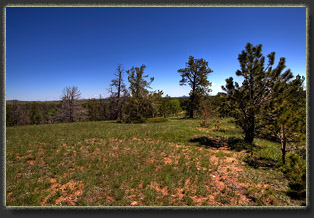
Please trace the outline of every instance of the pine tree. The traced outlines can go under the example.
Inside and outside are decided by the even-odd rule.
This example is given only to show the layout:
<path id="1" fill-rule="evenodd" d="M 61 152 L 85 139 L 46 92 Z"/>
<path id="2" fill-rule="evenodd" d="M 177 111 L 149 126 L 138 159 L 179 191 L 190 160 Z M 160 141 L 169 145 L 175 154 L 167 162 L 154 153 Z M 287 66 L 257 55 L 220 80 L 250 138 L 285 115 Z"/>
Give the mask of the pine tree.
<path id="1" fill-rule="evenodd" d="M 275 56 L 275 52 L 273 52 L 268 55 L 268 65 L 264 67 L 265 58 L 262 54 L 262 45 L 253 46 L 252 44 L 247 43 L 244 50 L 239 54 L 238 59 L 240 63 L 241 70 L 236 70 L 236 75 L 243 77 L 242 87 L 236 82 L 234 82 L 232 77 L 226 79 L 226 85 L 221 88 L 227 93 L 226 102 L 230 109 L 228 112 L 231 117 L 235 118 L 237 124 L 242 128 L 244 135 L 244 140 L 248 143 L 252 145 L 256 132 L 257 124 L 259 121 L 259 115 L 262 107 L 273 99 L 276 94 L 280 94 L 283 88 L 280 84 L 292 78 L 292 75 L 289 69 L 283 73 L 282 73 L 285 67 L 285 58 L 281 58 L 277 66 L 273 68 Z"/>
<path id="2" fill-rule="evenodd" d="M 262 112 L 261 127 L 262 125 L 261 131 L 267 134 L 271 135 L 280 140 L 281 144 L 282 158 L 282 163 L 285 164 L 285 161 L 287 142 L 298 141 L 305 144 L 306 130 L 306 99 L 305 92 L 303 89 L 303 83 L 305 78 L 297 75 L 295 79 L 291 81 L 279 81 L 281 88 L 281 92 L 273 92 L 272 101 L 270 101 L 263 108 Z"/>
<path id="3" fill-rule="evenodd" d="M 151 111 L 151 103 L 148 98 L 149 94 L 148 88 L 151 88 L 150 85 L 153 82 L 154 78 L 152 77 L 147 81 L 144 79 L 148 77 L 148 75 L 144 75 L 144 70 L 147 66 L 143 65 L 139 68 L 137 67 L 133 67 L 129 70 L 127 70 L 128 78 L 128 80 L 130 84 L 129 88 L 131 97 L 130 95 L 128 106 L 127 109 L 128 116 L 126 121 L 129 122 L 143 122 L 144 120 L 149 114 L 148 112 Z"/>
<path id="4" fill-rule="evenodd" d="M 186 64 L 186 68 L 180 69 L 179 68 L 178 72 L 181 76 L 180 85 L 184 85 L 188 84 L 191 88 L 190 94 L 190 98 L 188 110 L 189 116 L 190 118 L 194 118 L 194 111 L 198 109 L 200 102 L 202 96 L 207 95 L 211 90 L 208 88 L 211 86 L 211 82 L 209 82 L 207 78 L 208 74 L 213 72 L 208 66 L 208 62 L 203 59 L 195 59 L 192 55 L 191 57 L 190 55 L 189 60 Z"/>

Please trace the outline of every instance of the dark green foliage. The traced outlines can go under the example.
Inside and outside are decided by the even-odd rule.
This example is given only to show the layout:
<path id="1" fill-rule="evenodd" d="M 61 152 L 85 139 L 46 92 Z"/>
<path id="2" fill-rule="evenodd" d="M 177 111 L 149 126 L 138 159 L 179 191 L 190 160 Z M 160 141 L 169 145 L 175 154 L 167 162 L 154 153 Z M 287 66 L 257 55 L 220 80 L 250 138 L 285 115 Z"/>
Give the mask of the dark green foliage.
<path id="1" fill-rule="evenodd" d="M 290 81 L 280 81 L 277 86 L 282 89 L 276 93 L 274 92 L 271 96 L 273 101 L 270 101 L 263 107 L 260 125 L 261 125 L 261 133 L 273 136 L 281 142 L 282 158 L 283 165 L 285 163 L 285 159 L 286 147 L 287 143 L 292 142 L 296 145 L 299 144 L 303 147 L 305 146 L 306 126 L 306 97 L 305 92 L 303 89 L 303 83 L 305 78 L 298 75 L 294 80 Z"/>
<path id="2" fill-rule="evenodd" d="M 8 105 L 7 103 L 6 108 L 6 126 L 14 126 L 13 113 L 12 105 Z"/>
<path id="3" fill-rule="evenodd" d="M 96 99 L 92 98 L 94 99 L 89 99 L 87 103 L 88 113 L 89 120 L 94 121 L 100 120 L 99 107 L 100 107 L 99 103 Z"/>
<path id="4" fill-rule="evenodd" d="M 129 88 L 131 97 L 129 97 L 128 104 L 126 109 L 126 113 L 127 115 L 125 121 L 126 122 L 136 123 L 137 122 L 143 122 L 143 120 L 149 116 L 152 110 L 152 106 L 150 101 L 149 100 L 149 93 L 148 88 L 151 88 L 150 85 L 153 81 L 154 80 L 153 76 L 148 82 L 144 79 L 148 77 L 148 75 L 144 75 L 144 70 L 147 66 L 143 65 L 139 68 L 137 67 L 133 67 L 129 70 L 127 70 L 128 78 L 128 80 L 130 84 Z"/>
<path id="5" fill-rule="evenodd" d="M 166 118 L 170 113 L 170 98 L 167 94 L 166 97 L 165 96 L 162 100 L 161 108 L 161 112 L 164 118 Z"/>
<path id="6" fill-rule="evenodd" d="M 292 75 L 289 69 L 282 74 L 282 72 L 285 67 L 285 58 L 280 58 L 279 64 L 273 68 L 274 63 L 275 53 L 273 52 L 268 55 L 268 65 L 264 67 L 265 58 L 262 54 L 262 45 L 254 46 L 248 42 L 245 48 L 238 57 L 241 69 L 236 71 L 236 76 L 242 76 L 244 80 L 241 87 L 237 82 L 234 82 L 232 77 L 226 79 L 226 85 L 221 87 L 227 94 L 225 105 L 226 103 L 229 108 L 228 114 L 235 118 L 237 123 L 242 129 L 244 134 L 244 138 L 247 143 L 252 144 L 255 136 L 258 121 L 258 116 L 263 106 L 272 100 L 272 93 L 278 93 L 279 95 L 283 88 L 277 85 L 292 78 Z"/>
<path id="7" fill-rule="evenodd" d="M 189 102 L 189 98 L 187 97 L 181 97 L 180 99 L 179 97 L 180 105 L 183 111 L 187 111 L 188 113 Z"/>
<path id="8" fill-rule="evenodd" d="M 54 104 L 48 104 L 46 105 L 47 109 L 45 109 L 44 113 L 44 117 L 45 123 L 49 124 L 57 122 L 57 120 L 59 112 L 59 108 Z"/>
<path id="9" fill-rule="evenodd" d="M 288 155 L 287 153 L 287 158 L 286 165 L 282 166 L 282 170 L 289 182 L 289 189 L 287 193 L 293 198 L 298 199 L 305 199 L 306 197 L 306 164 L 305 160 L 301 159 L 300 156 L 294 153 L 289 153 Z"/>
<path id="10" fill-rule="evenodd" d="M 189 56 L 189 60 L 186 64 L 186 68 L 180 69 L 178 71 L 180 74 L 182 79 L 180 81 L 180 85 L 184 85 L 188 84 L 191 88 L 190 95 L 190 99 L 188 108 L 189 116 L 190 118 L 194 118 L 194 111 L 198 109 L 200 104 L 201 98 L 206 95 L 211 91 L 209 88 L 211 86 L 211 82 L 209 82 L 207 78 L 208 74 L 213 72 L 208 66 L 208 62 L 201 58 L 202 59 L 196 59 L 195 60 L 193 56 Z"/>
<path id="11" fill-rule="evenodd" d="M 42 117 L 40 113 L 39 112 L 38 103 L 34 102 L 32 104 L 31 115 L 30 120 L 31 118 L 31 124 L 36 124 L 36 125 L 40 124 L 40 123 L 42 119 Z"/>

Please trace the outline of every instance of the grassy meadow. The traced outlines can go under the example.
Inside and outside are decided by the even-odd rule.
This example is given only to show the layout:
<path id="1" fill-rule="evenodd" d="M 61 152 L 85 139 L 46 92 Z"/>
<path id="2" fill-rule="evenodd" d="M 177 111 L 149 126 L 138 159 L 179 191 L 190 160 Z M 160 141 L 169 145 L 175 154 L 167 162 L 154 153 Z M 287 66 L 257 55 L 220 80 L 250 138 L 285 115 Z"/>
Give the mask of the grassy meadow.
<path id="1" fill-rule="evenodd" d="M 234 150 L 229 145 L 231 140 L 241 139 L 241 132 L 230 119 L 223 119 L 219 130 L 215 130 L 214 122 L 207 128 L 200 127 L 200 120 L 194 119 L 169 118 L 167 122 L 136 124 L 124 124 L 106 121 L 92 122 L 80 122 L 45 125 L 19 126 L 6 128 L 6 206 L 13 206 L 299 206 L 301 202 L 290 198 L 286 193 L 288 186 L 288 182 L 277 166 L 281 159 L 280 144 L 262 139 L 255 139 L 254 156 L 256 161 L 252 164 L 246 163 L 250 154 L 247 147 L 238 146 Z"/>

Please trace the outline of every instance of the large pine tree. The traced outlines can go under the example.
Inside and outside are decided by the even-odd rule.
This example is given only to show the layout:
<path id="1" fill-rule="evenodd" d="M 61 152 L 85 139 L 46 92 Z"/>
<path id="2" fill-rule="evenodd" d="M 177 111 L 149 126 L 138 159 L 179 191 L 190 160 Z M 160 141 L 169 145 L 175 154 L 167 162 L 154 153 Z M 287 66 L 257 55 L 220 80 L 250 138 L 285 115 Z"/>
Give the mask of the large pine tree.
<path id="1" fill-rule="evenodd" d="M 226 79 L 226 85 L 221 88 L 227 93 L 227 97 L 226 97 L 228 105 L 231 109 L 229 111 L 229 115 L 235 119 L 237 124 L 242 128 L 244 135 L 244 139 L 247 143 L 252 144 L 257 130 L 260 117 L 259 115 L 263 106 L 273 100 L 276 95 L 280 95 L 284 87 L 280 84 L 283 84 L 287 81 L 292 78 L 292 74 L 289 69 L 282 73 L 285 67 L 285 58 L 281 58 L 277 66 L 273 67 L 275 60 L 275 52 L 271 52 L 268 56 L 268 63 L 265 68 L 265 58 L 262 54 L 262 45 L 253 46 L 252 44 L 247 43 L 244 50 L 239 54 L 238 59 L 239 60 L 241 69 L 236 71 L 236 75 L 243 77 L 242 87 L 236 82 L 234 82 L 232 77 Z"/>
<path id="2" fill-rule="evenodd" d="M 208 94 L 211 91 L 209 87 L 211 86 L 211 82 L 207 79 L 208 74 L 213 72 L 208 66 L 208 62 L 201 58 L 202 59 L 195 59 L 192 55 L 191 57 L 190 55 L 189 60 L 186 64 L 186 68 L 180 69 L 177 71 L 179 72 L 181 76 L 180 85 L 184 85 L 188 84 L 191 87 L 189 105 L 188 110 L 190 118 L 194 118 L 194 114 L 195 110 L 197 110 L 200 104 L 200 101 L 203 96 Z"/>

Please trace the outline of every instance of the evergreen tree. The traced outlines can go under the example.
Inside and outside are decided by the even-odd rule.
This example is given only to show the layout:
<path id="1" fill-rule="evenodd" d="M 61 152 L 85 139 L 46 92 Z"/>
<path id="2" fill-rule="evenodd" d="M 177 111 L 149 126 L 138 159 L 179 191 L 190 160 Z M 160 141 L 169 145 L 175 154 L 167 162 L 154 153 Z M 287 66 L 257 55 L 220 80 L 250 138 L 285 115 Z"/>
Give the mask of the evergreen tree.
<path id="1" fill-rule="evenodd" d="M 202 96 L 207 95 L 211 90 L 208 88 L 211 86 L 211 82 L 209 82 L 207 78 L 208 74 L 213 72 L 208 66 L 208 62 L 203 59 L 195 59 L 192 55 L 191 57 L 190 55 L 189 60 L 186 64 L 186 68 L 180 69 L 177 71 L 179 72 L 181 76 L 180 85 L 184 85 L 188 84 L 191 88 L 190 94 L 190 98 L 188 111 L 189 115 L 190 118 L 194 118 L 194 111 L 198 109 L 200 102 Z"/>
<path id="2" fill-rule="evenodd" d="M 144 118 L 148 116 L 148 109 L 152 110 L 151 109 L 151 103 L 148 98 L 149 94 L 148 88 L 152 88 L 150 86 L 154 79 L 152 76 L 148 82 L 144 79 L 148 77 L 148 75 L 144 75 L 144 70 L 147 66 L 143 65 L 139 68 L 137 67 L 133 67 L 129 70 L 127 70 L 128 78 L 128 80 L 130 84 L 129 88 L 131 96 L 130 95 L 127 111 L 128 115 L 127 120 L 127 122 L 140 122 L 144 121 Z"/>
<path id="3" fill-rule="evenodd" d="M 170 96 L 166 95 L 163 99 L 162 97 L 161 111 L 164 118 L 166 118 L 170 113 Z"/>
<path id="4" fill-rule="evenodd" d="M 278 94 L 279 95 L 282 91 L 281 83 L 287 81 L 293 77 L 289 69 L 283 73 L 282 73 L 285 67 L 285 58 L 280 58 L 279 64 L 273 68 L 275 55 L 274 51 L 267 56 L 269 60 L 267 67 L 264 66 L 265 58 L 262 54 L 262 45 L 254 46 L 248 42 L 244 50 L 239 54 L 238 59 L 240 63 L 241 70 L 236 70 L 236 75 L 243 77 L 242 87 L 236 82 L 234 82 L 232 77 L 226 79 L 226 85 L 221 87 L 227 94 L 226 101 L 231 110 L 228 111 L 231 117 L 235 118 L 237 124 L 242 128 L 244 135 L 244 140 L 252 146 L 255 135 L 260 112 L 262 107 L 274 98 L 274 95 Z"/>
<path id="5" fill-rule="evenodd" d="M 56 106 L 52 104 L 48 106 L 51 106 L 47 108 L 46 108 L 44 112 L 44 116 L 45 122 L 46 123 L 50 124 L 56 122 L 57 120 L 58 115 L 59 113 L 59 109 L 55 107 Z"/>
<path id="6" fill-rule="evenodd" d="M 280 81 L 282 89 L 281 93 L 272 92 L 272 101 L 270 101 L 263 108 L 262 112 L 261 127 L 262 125 L 261 131 L 273 136 L 280 140 L 281 144 L 282 158 L 282 163 L 285 164 L 286 148 L 288 142 L 296 141 L 300 142 L 305 145 L 306 129 L 306 97 L 305 92 L 303 89 L 303 83 L 305 78 L 298 75 L 294 80 L 285 82 Z"/>

